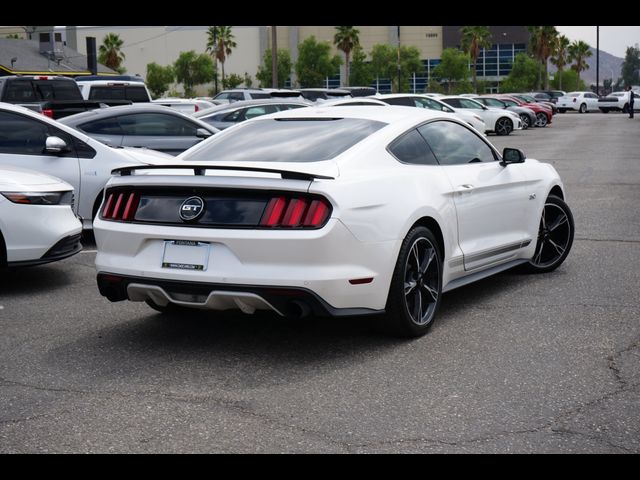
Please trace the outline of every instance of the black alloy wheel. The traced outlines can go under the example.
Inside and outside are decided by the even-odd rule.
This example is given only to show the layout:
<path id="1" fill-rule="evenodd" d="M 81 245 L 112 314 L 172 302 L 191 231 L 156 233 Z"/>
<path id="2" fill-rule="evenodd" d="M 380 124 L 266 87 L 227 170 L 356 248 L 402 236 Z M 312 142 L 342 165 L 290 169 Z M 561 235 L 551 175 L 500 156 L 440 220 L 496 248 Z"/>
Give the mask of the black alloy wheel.
<path id="1" fill-rule="evenodd" d="M 418 337 L 426 334 L 432 325 L 441 301 L 442 279 L 442 258 L 437 240 L 430 230 L 423 226 L 417 226 L 411 230 L 403 242 L 392 279 L 386 308 L 385 329 L 396 335 L 404 337 Z"/>
<path id="2" fill-rule="evenodd" d="M 514 127 L 512 121 L 506 117 L 502 117 L 497 120 L 495 127 L 495 131 L 497 135 L 502 136 L 508 136 L 512 132 Z"/>
<path id="3" fill-rule="evenodd" d="M 547 115 L 543 112 L 539 112 L 537 113 L 536 114 L 536 118 L 537 120 L 535 124 L 536 127 L 544 127 L 548 124 L 548 120 Z"/>
<path id="4" fill-rule="evenodd" d="M 535 253 L 527 266 L 529 271 L 536 273 L 546 273 L 554 270 L 564 262 L 572 246 L 575 228 L 572 213 L 568 205 L 560 198 L 552 195 L 546 200 L 541 217 Z"/>

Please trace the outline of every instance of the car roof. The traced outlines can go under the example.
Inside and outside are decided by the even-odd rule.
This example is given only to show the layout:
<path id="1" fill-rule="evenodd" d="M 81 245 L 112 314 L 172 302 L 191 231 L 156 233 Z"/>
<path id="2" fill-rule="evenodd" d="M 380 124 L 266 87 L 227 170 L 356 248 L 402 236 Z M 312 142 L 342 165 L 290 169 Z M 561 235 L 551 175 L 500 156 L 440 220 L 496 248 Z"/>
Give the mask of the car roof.
<path id="1" fill-rule="evenodd" d="M 116 106 L 83 112 L 60 119 L 59 122 L 72 127 L 88 121 L 109 118 L 114 116 L 125 115 L 140 113 L 158 113 L 167 114 L 191 120 L 196 122 L 204 128 L 211 130 L 212 126 L 195 118 L 190 115 L 186 115 L 178 110 L 167 106 L 150 103 L 140 103 L 130 105 Z"/>
<path id="2" fill-rule="evenodd" d="M 219 113 L 227 111 L 231 111 L 245 107 L 265 105 L 276 104 L 288 104 L 310 106 L 314 104 L 306 100 L 284 97 L 280 98 L 276 97 L 272 98 L 251 100 L 239 101 L 228 104 L 219 105 L 196 112 L 193 116 L 197 118 L 201 118 L 215 113 Z"/>

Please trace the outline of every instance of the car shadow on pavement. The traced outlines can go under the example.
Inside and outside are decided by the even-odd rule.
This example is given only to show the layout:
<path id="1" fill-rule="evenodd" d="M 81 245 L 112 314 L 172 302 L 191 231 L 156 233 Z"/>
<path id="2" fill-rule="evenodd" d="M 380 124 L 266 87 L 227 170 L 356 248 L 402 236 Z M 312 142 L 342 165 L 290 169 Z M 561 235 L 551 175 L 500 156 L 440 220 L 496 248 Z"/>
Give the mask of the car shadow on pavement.
<path id="1" fill-rule="evenodd" d="M 62 269 L 55 266 L 42 265 L 31 267 L 0 269 L 0 298 L 6 294 L 16 294 L 25 295 L 48 292 L 66 287 L 71 282 L 70 275 Z"/>

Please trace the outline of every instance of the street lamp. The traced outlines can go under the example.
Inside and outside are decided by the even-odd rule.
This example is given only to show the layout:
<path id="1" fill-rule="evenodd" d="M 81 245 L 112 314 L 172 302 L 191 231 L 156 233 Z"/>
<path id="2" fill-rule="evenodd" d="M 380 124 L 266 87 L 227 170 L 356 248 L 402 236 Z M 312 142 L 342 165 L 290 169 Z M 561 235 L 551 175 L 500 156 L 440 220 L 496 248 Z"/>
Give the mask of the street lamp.
<path id="1" fill-rule="evenodd" d="M 400 26 L 397 26 L 397 40 L 398 44 L 397 53 L 397 63 L 398 85 L 398 93 L 401 93 L 401 73 L 400 52 L 401 43 L 400 36 Z"/>

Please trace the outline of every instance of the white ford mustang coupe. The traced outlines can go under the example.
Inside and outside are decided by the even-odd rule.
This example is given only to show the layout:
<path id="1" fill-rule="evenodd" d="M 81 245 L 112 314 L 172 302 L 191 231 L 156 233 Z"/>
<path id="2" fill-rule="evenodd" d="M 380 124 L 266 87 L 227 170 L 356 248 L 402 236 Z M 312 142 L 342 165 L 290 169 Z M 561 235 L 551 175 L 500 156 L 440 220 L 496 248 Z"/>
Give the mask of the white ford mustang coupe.
<path id="1" fill-rule="evenodd" d="M 269 309 L 283 316 L 329 315 L 334 316 L 378 314 L 390 332 L 405 336 L 422 336 L 432 324 L 444 292 L 519 265 L 533 272 L 551 272 L 565 260 L 573 243 L 574 225 L 561 180 L 552 166 L 525 157 L 519 149 L 505 149 L 502 155 L 480 134 L 449 113 L 398 107 L 355 106 L 342 108 L 316 107 L 287 111 L 249 121 L 217 135 L 181 154 L 175 166 L 141 166 L 116 169 L 107 186 L 100 214 L 94 224 L 98 253 L 96 259 L 99 291 L 111 301 L 142 301 L 161 312 L 188 312 L 189 308 L 220 310 L 238 309 L 246 313 Z"/>

